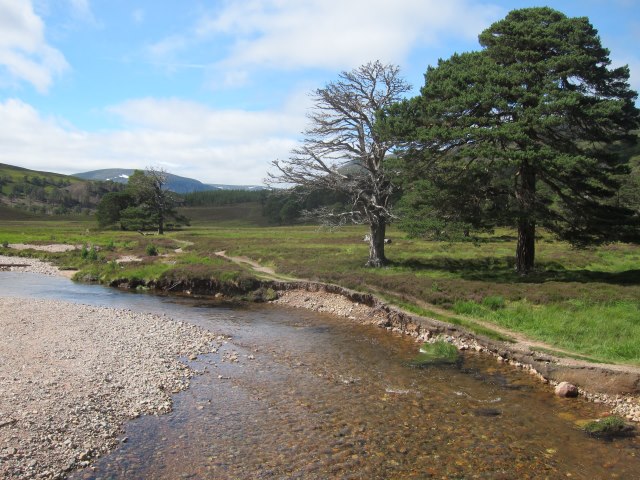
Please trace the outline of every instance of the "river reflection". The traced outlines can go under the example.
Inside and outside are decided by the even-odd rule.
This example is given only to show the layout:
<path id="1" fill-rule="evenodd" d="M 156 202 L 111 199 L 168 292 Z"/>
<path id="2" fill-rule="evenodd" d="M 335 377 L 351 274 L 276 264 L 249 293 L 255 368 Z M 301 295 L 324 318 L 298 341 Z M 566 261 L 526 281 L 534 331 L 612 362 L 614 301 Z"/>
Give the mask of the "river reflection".
<path id="1" fill-rule="evenodd" d="M 559 399 L 529 375 L 476 354 L 465 354 L 461 367 L 413 368 L 407 365 L 418 349 L 414 341 L 374 327 L 357 325 L 330 316 L 266 306 L 232 310 L 189 299 L 128 294 L 100 287 L 73 284 L 65 280 L 28 275 L 0 273 L 3 295 L 17 295 L 27 291 L 34 295 L 166 314 L 233 337 L 217 355 L 204 356 L 190 364 L 204 373 L 194 378 L 190 389 L 175 396 L 173 413 L 159 417 L 140 417 L 126 426 L 128 441 L 113 453 L 97 461 L 94 468 L 72 475 L 73 479 L 336 478 L 466 478 L 506 479 L 525 478 L 640 478 L 640 443 L 637 438 L 604 442 L 587 437 L 574 425 L 577 420 L 596 417 L 604 411 L 599 406 L 578 400 Z"/>

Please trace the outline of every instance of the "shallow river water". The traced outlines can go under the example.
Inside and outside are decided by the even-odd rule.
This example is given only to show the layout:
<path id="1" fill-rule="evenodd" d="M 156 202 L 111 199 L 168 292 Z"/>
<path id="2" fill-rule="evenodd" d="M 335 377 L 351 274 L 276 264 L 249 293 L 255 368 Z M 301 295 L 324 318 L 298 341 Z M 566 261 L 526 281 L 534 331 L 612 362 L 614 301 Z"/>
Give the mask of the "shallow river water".
<path id="1" fill-rule="evenodd" d="M 72 479 L 261 479 L 284 478 L 315 479 L 400 479 L 404 478 L 517 479 L 529 478 L 640 479 L 640 442 L 636 437 L 606 442 L 586 436 L 574 422 L 602 415 L 603 407 L 582 401 L 555 398 L 550 390 L 527 374 L 477 354 L 465 354 L 460 365 L 415 369 L 408 364 L 419 348 L 414 341 L 376 327 L 354 324 L 347 320 L 305 311 L 262 306 L 234 309 L 217 307 L 203 300 L 127 293 L 96 286 L 79 285 L 62 278 L 0 272 L 1 295 L 46 297 L 170 315 L 232 337 L 217 355 L 203 356 L 189 364 L 204 373 L 193 378 L 190 389 L 174 396 L 174 411 L 168 415 L 140 417 L 126 425 L 127 441 L 117 450 L 97 461 L 94 468 L 74 473 Z M 237 355 L 238 362 L 221 359 Z"/>

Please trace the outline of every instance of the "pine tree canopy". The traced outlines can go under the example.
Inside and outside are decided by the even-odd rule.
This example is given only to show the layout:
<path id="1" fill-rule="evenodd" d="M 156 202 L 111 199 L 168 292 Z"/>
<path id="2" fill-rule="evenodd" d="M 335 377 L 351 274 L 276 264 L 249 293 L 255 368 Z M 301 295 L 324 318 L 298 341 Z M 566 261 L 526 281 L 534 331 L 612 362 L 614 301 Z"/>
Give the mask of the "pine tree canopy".
<path id="1" fill-rule="evenodd" d="M 478 168 L 485 183 L 475 187 L 509 199 L 507 209 L 511 224 L 518 227 L 519 241 L 516 266 L 524 274 L 533 267 L 535 225 L 541 225 L 577 245 L 619 240 L 638 240 L 640 236 L 638 214 L 615 203 L 619 177 L 629 169 L 618 152 L 638 137 L 639 113 L 634 104 L 637 94 L 629 87 L 629 67 L 612 68 L 608 50 L 602 46 L 597 32 L 586 18 L 570 18 L 550 7 L 514 10 L 479 35 L 482 50 L 456 55 L 427 70 L 421 95 L 397 108 L 399 131 L 422 155 L 413 157 L 444 163 L 461 174 Z M 496 188 L 487 188 L 487 172 Z"/>

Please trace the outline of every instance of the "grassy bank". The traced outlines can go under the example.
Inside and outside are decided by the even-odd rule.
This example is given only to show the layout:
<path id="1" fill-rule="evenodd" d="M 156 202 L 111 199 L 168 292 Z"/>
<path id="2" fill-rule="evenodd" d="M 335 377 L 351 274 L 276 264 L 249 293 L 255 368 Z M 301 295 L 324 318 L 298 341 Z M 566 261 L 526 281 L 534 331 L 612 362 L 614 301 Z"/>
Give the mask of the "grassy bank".
<path id="1" fill-rule="evenodd" d="M 166 276 L 195 278 L 199 276 L 237 281 L 252 274 L 245 268 L 215 257 L 214 252 L 222 250 L 233 256 L 246 256 L 285 275 L 312 280 L 336 283 L 352 289 L 380 294 L 413 311 L 430 312 L 429 306 L 467 327 L 481 329 L 477 320 L 498 325 L 561 348 L 604 361 L 640 364 L 640 246 L 616 244 L 585 250 L 578 250 L 544 235 L 537 243 L 537 271 L 525 278 L 513 271 L 514 235 L 506 229 L 468 242 L 440 242 L 407 239 L 402 232 L 391 229 L 387 235 L 394 241 L 386 249 L 391 265 L 383 269 L 364 269 L 369 247 L 362 240 L 366 228 L 350 227 L 331 232 L 313 226 L 265 227 L 227 217 L 207 218 L 205 212 L 200 212 L 190 228 L 158 238 L 129 232 L 97 231 L 94 224 L 83 219 L 72 221 L 6 221 L 0 227 L 0 242 L 21 243 L 73 243 L 99 245 L 98 261 L 88 262 L 71 254 L 56 256 L 55 261 L 82 267 L 94 277 L 104 281 L 119 277 L 150 279 Z M 140 255 L 144 260 L 138 264 L 117 265 L 113 260 L 123 255 Z M 150 242 L 157 246 L 159 256 L 145 255 Z M 185 253 L 175 254 L 174 250 L 180 246 Z"/>

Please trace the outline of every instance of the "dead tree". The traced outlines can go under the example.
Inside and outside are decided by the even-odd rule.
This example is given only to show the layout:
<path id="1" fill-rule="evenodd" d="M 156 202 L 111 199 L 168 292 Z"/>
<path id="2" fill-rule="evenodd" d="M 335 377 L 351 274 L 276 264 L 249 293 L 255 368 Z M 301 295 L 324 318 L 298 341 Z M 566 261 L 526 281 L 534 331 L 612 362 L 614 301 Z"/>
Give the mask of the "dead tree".
<path id="1" fill-rule="evenodd" d="M 276 170 L 268 176 L 267 183 L 304 186 L 307 191 L 319 189 L 341 192 L 347 195 L 350 200 L 350 209 L 346 212 L 335 212 L 327 208 L 314 212 L 315 216 L 330 225 L 343 225 L 347 223 L 368 224 L 370 228 L 369 257 L 366 266 L 381 267 L 387 262 L 384 251 L 385 226 L 394 218 L 391 208 L 391 197 L 395 188 L 385 170 L 385 157 L 394 144 L 378 136 L 374 128 L 377 115 L 402 97 L 412 87 L 399 76 L 399 67 L 375 61 L 361 66 L 350 72 L 342 72 L 337 80 L 313 92 L 314 105 L 308 116 L 311 124 L 304 133 L 302 145 L 292 151 L 289 160 L 277 160 L 272 163 Z"/>

